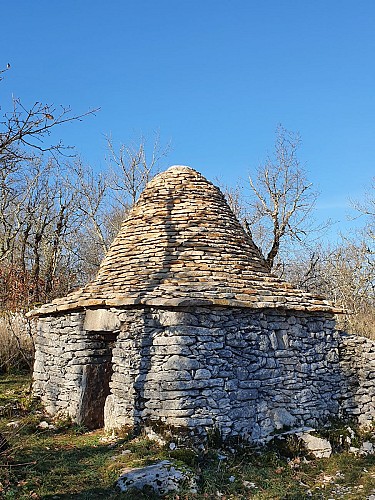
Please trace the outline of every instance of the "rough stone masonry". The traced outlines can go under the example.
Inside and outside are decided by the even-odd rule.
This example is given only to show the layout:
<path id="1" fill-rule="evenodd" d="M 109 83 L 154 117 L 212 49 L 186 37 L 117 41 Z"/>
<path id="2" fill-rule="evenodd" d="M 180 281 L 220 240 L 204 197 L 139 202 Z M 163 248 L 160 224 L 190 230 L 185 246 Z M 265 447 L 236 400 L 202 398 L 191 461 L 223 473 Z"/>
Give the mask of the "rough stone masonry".
<path id="1" fill-rule="evenodd" d="M 34 393 L 40 397 L 51 415 L 66 414 L 90 428 L 146 427 L 160 434 L 164 428 L 203 437 L 209 429 L 216 429 L 225 437 L 239 436 L 252 441 L 261 441 L 275 431 L 319 425 L 334 417 L 353 417 L 363 424 L 371 422 L 374 416 L 375 392 L 375 343 L 367 339 L 343 334 L 336 330 L 334 316 L 342 311 L 322 298 L 297 289 L 270 274 L 257 248 L 231 212 L 221 192 L 196 171 L 187 167 L 175 166 L 157 176 L 150 182 L 122 226 L 94 280 L 83 288 L 32 312 L 39 320 L 35 342 Z"/>

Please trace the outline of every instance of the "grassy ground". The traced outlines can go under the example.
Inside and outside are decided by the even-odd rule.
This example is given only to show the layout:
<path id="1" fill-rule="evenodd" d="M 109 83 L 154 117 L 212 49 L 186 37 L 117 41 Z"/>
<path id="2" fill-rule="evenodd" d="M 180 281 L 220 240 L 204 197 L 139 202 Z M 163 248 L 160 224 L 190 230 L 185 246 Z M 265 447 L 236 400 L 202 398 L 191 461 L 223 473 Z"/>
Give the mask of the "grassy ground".
<path id="1" fill-rule="evenodd" d="M 66 421 L 53 422 L 54 428 L 45 429 L 38 427 L 41 421 L 51 422 L 29 395 L 30 382 L 27 376 L 17 375 L 0 376 L 0 431 L 8 440 L 11 447 L 0 453 L 0 498 L 11 499 L 124 499 L 141 500 L 153 497 L 138 493 L 118 493 L 113 485 L 124 468 L 141 466 L 152 463 L 160 459 L 175 458 L 189 465 L 200 475 L 199 494 L 184 493 L 172 494 L 168 498 L 177 500 L 204 499 L 283 499 L 287 500 L 320 499 L 365 499 L 375 492 L 375 460 L 374 456 L 358 457 L 345 453 L 333 455 L 330 459 L 306 460 L 297 447 L 288 459 L 282 456 L 281 450 L 270 449 L 260 453 L 251 449 L 233 453 L 212 448 L 199 455 L 192 450 L 184 448 L 171 451 L 142 438 L 112 438 L 101 431 L 89 432 Z"/>

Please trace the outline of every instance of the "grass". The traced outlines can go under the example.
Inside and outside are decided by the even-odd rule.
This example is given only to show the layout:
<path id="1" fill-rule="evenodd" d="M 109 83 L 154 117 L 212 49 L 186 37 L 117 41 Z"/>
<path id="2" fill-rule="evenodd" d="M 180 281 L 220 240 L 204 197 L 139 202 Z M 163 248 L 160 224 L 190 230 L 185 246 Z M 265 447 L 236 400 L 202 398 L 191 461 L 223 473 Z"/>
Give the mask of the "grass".
<path id="1" fill-rule="evenodd" d="M 26 375 L 8 375 L 0 377 L 0 431 L 8 440 L 11 447 L 0 454 L 0 499 L 47 499 L 51 500 L 74 499 L 110 499 L 143 500 L 155 498 L 140 492 L 120 493 L 114 488 L 116 480 L 124 468 L 144 466 L 161 459 L 172 458 L 194 469 L 200 477 L 198 494 L 183 492 L 166 497 L 173 500 L 228 499 L 278 499 L 291 500 L 340 498 L 363 500 L 375 492 L 375 456 L 357 457 L 347 453 L 334 454 L 330 459 L 307 460 L 297 448 L 289 459 L 278 448 L 259 450 L 250 447 L 234 452 L 212 448 L 198 454 L 192 449 L 178 448 L 172 451 L 140 437 L 125 436 L 112 439 L 101 430 L 90 432 L 67 421 L 54 422 L 54 427 L 46 429 L 38 427 L 41 421 L 51 422 L 29 393 L 30 381 Z"/>

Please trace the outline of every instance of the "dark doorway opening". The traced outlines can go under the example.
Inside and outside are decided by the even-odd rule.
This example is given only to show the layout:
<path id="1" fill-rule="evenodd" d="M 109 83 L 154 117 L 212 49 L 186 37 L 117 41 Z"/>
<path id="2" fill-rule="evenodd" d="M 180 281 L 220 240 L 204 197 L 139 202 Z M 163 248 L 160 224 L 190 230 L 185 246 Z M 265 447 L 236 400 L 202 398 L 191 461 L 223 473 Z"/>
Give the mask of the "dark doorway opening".
<path id="1" fill-rule="evenodd" d="M 88 362 L 84 367 L 82 379 L 82 392 L 79 415 L 77 421 L 89 429 L 96 429 L 104 426 L 104 407 L 106 399 L 110 392 L 110 388 L 109 384 L 113 373 L 112 360 L 112 351 L 116 338 L 116 334 L 109 332 L 98 333 L 96 332 L 89 336 L 92 340 L 92 353 Z"/>

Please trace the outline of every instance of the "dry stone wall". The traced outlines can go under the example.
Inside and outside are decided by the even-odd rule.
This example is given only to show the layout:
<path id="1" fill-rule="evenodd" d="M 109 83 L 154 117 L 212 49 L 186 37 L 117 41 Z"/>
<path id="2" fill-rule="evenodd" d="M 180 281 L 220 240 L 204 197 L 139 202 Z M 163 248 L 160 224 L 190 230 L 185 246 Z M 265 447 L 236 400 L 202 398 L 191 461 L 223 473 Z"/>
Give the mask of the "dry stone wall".
<path id="1" fill-rule="evenodd" d="M 35 395 L 40 397 L 50 415 L 63 414 L 69 416 L 78 423 L 83 423 L 88 427 L 97 427 L 104 424 L 103 415 L 103 405 L 108 393 L 108 383 L 112 372 L 111 345 L 111 335 L 95 332 L 89 332 L 83 329 L 84 313 L 73 313 L 63 316 L 52 316 L 40 318 L 35 339 L 36 354 L 35 354 L 33 391 Z"/>
<path id="2" fill-rule="evenodd" d="M 41 318 L 37 339 L 34 392 L 41 397 L 50 413 L 67 413 L 77 421 L 93 427 L 105 424 L 107 428 L 143 425 L 160 429 L 160 425 L 187 428 L 198 435 L 208 427 L 217 427 L 224 436 L 242 436 L 257 442 L 278 429 L 314 426 L 336 416 L 359 416 L 363 419 L 372 419 L 374 389 L 369 361 L 375 346 L 370 341 L 341 336 L 335 329 L 332 315 L 272 310 L 259 311 L 231 308 L 122 308 L 90 310 L 86 313 L 74 313 Z"/>
<path id="3" fill-rule="evenodd" d="M 227 309 L 163 310 L 151 308 L 144 310 L 121 312 L 122 327 L 113 354 L 114 373 L 110 384 L 111 393 L 106 402 L 105 419 L 107 427 L 116 427 L 146 422 L 150 425 L 164 423 L 174 427 L 188 427 L 199 433 L 207 427 L 217 427 L 224 436 L 240 435 L 251 440 L 260 440 L 276 430 L 304 425 L 314 425 L 338 414 L 341 379 L 338 352 L 339 341 L 331 316 L 316 317 L 303 313 L 288 315 L 275 311 L 259 312 L 237 309 Z"/>
<path id="4" fill-rule="evenodd" d="M 358 420 L 360 424 L 367 425 L 371 424 L 375 419 L 375 342 L 367 338 L 351 335 L 342 334 L 339 349 L 340 365 L 343 381 L 342 395 L 340 403 L 341 413 L 344 418 L 352 417 Z"/>

